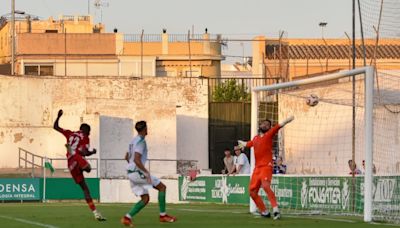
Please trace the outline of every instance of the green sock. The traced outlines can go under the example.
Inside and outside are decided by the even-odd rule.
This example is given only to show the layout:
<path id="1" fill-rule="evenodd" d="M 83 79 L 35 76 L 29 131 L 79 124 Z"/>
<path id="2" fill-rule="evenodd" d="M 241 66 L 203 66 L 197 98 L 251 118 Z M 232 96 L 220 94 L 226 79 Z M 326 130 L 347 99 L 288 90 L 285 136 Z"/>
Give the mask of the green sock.
<path id="1" fill-rule="evenodd" d="M 129 211 L 129 215 L 132 217 L 138 213 L 139 211 L 145 207 L 145 203 L 141 200 Z"/>
<path id="2" fill-rule="evenodd" d="M 166 211 L 166 192 L 159 191 L 158 195 L 158 199 L 159 205 L 160 213 L 165 213 Z"/>

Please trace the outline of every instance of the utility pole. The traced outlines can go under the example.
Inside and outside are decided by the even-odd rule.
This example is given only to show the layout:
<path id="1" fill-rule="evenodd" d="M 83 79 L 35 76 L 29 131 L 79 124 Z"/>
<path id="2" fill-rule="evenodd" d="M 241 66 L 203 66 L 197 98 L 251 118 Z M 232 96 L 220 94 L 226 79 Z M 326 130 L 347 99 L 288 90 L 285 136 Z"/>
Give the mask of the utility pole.
<path id="1" fill-rule="evenodd" d="M 356 115 L 355 92 L 355 75 L 353 75 L 352 78 L 352 160 L 354 165 L 355 163 L 355 137 L 356 131 L 355 127 Z M 355 0 L 352 0 L 352 68 L 355 69 L 356 65 L 356 56 L 355 35 Z M 356 186 L 355 177 L 355 173 L 353 169 L 352 174 L 352 193 L 353 191 L 352 198 L 352 210 L 355 211 L 355 190 Z"/>
<path id="2" fill-rule="evenodd" d="M 188 30 L 188 45 L 189 57 L 190 73 L 190 81 L 192 77 L 192 65 L 191 52 L 190 37 L 190 30 Z"/>
<path id="3" fill-rule="evenodd" d="M 280 31 L 279 34 L 280 32 L 279 37 L 279 76 L 282 80 L 283 79 L 282 72 L 282 38 L 284 34 L 284 31 Z"/>
<path id="4" fill-rule="evenodd" d="M 141 71 L 140 73 L 141 75 L 142 80 L 143 78 L 143 43 L 144 29 L 142 29 L 142 32 L 140 37 L 141 47 L 141 69 L 140 67 Z"/>
<path id="5" fill-rule="evenodd" d="M 352 68 L 352 63 L 351 65 L 352 57 L 351 51 L 352 49 L 352 41 L 350 37 L 347 33 L 348 32 L 344 32 L 349 42 L 349 46 L 348 51 L 349 49 L 348 53 L 349 59 L 349 70 L 353 69 Z"/>
<path id="6" fill-rule="evenodd" d="M 12 43 L 11 52 L 11 75 L 15 75 L 15 40 L 15 0 L 12 0 L 11 17 L 11 34 Z"/>

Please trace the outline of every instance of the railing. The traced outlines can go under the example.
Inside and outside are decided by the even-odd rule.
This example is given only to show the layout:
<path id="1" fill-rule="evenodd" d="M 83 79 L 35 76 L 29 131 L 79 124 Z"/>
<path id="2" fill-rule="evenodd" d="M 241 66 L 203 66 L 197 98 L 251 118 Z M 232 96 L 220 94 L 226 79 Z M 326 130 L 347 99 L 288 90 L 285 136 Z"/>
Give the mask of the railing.
<path id="1" fill-rule="evenodd" d="M 171 42 L 187 42 L 188 40 L 188 35 L 186 34 L 169 34 L 168 37 L 168 41 Z M 201 34 L 191 34 L 190 37 L 190 39 L 203 39 L 203 35 Z"/>
<path id="2" fill-rule="evenodd" d="M 85 159 L 88 161 L 91 167 L 91 170 L 96 172 L 96 177 L 99 177 L 99 171 L 98 167 L 99 159 L 95 158 L 90 158 L 86 157 Z M 66 161 L 62 164 L 67 164 L 67 158 L 48 158 L 48 161 L 54 166 L 53 164 L 56 163 L 53 161 Z M 68 167 L 66 166 L 62 167 L 54 167 L 55 170 L 59 170 L 66 171 L 68 170 Z M 93 165 L 94 163 L 95 165 L 95 166 Z M 68 172 L 69 174 L 69 171 Z"/>
<path id="3" fill-rule="evenodd" d="M 164 175 L 172 175 L 176 174 L 187 175 L 190 170 L 197 170 L 197 166 L 198 160 L 186 160 L 164 159 L 149 159 L 145 165 L 149 172 Z M 101 159 L 100 162 L 101 169 L 100 178 L 127 178 L 126 170 L 127 162 L 125 159 Z M 167 165 L 171 162 L 172 164 Z"/>
<path id="4" fill-rule="evenodd" d="M 164 159 L 148 159 L 146 167 L 150 172 L 163 175 L 172 175 L 177 174 L 186 175 L 191 170 L 197 170 L 197 160 L 186 160 Z M 96 172 L 96 177 L 101 178 L 127 178 L 126 169 L 127 162 L 123 159 L 108 159 L 86 158 L 86 160 L 90 163 L 92 170 Z M 19 147 L 19 161 L 18 159 L 19 168 L 30 169 L 32 177 L 36 176 L 41 177 L 43 176 L 45 157 L 37 155 Z M 52 177 L 59 176 L 64 173 L 68 176 L 67 158 L 47 158 L 48 162 L 53 166 L 55 170 L 54 174 L 51 174 Z M 62 171 L 61 173 L 56 171 Z"/>
<path id="5" fill-rule="evenodd" d="M 221 86 L 229 81 L 235 81 L 235 85 L 243 91 L 247 93 L 249 95 L 248 98 L 249 103 L 250 101 L 250 96 L 252 88 L 258 87 L 259 86 L 263 86 L 275 84 L 283 81 L 282 80 L 282 79 L 278 77 L 267 77 L 269 78 L 261 77 L 225 77 L 223 78 L 208 78 L 209 98 L 211 102 L 215 101 L 214 98 L 214 94 L 217 88 Z"/>
<path id="6" fill-rule="evenodd" d="M 144 34 L 143 37 L 143 42 L 161 42 L 162 40 L 162 36 L 159 34 Z M 141 42 L 141 34 L 124 34 L 124 42 Z"/>
<path id="7" fill-rule="evenodd" d="M 74 21 L 75 19 L 75 18 L 79 21 L 90 21 L 90 16 L 81 16 L 67 15 L 63 15 L 61 19 L 61 20 L 68 21 Z"/>
<path id="8" fill-rule="evenodd" d="M 35 169 L 39 169 L 40 176 L 43 176 L 43 168 L 45 160 L 45 157 L 34 154 L 24 149 L 18 147 L 19 151 L 19 158 L 18 160 L 19 168 L 30 169 L 31 169 L 31 174 L 34 178 L 36 171 Z M 54 166 L 55 171 L 60 170 L 64 172 L 68 170 L 67 163 L 67 158 L 47 158 L 50 163 Z M 99 177 L 98 160 L 97 158 L 86 158 L 86 159 L 90 164 L 93 170 L 97 171 L 96 172 L 96 177 Z M 64 161 L 62 167 L 54 164 L 58 161 Z M 57 172 L 55 172 L 56 174 L 57 176 Z"/>
<path id="9" fill-rule="evenodd" d="M 34 176 L 35 170 L 35 168 L 42 168 L 43 166 L 44 157 L 39 156 L 32 153 L 21 148 L 19 148 L 19 161 L 18 159 L 19 168 L 31 169 L 32 171 L 32 176 Z M 40 161 L 40 163 L 38 165 L 36 161 Z"/>
<path id="10" fill-rule="evenodd" d="M 187 42 L 188 40 L 188 35 L 186 34 L 168 34 L 168 42 Z M 143 34 L 143 42 L 162 42 L 162 35 L 160 34 Z M 141 34 L 124 34 L 124 42 L 141 42 Z M 189 38 L 193 41 L 191 42 L 196 42 L 203 41 L 203 34 L 190 34 Z M 211 34 L 209 36 L 210 41 L 214 41 L 218 39 L 219 35 Z"/>

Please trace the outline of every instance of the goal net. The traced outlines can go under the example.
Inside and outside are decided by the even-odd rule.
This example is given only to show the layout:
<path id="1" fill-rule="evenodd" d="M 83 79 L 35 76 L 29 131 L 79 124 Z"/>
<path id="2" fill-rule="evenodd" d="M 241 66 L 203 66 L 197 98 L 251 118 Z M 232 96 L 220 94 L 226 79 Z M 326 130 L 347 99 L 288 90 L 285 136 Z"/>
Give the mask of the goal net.
<path id="1" fill-rule="evenodd" d="M 400 223 L 400 117 L 400 77 L 383 74 L 375 76 L 372 66 L 353 70 L 301 80 L 254 88 L 252 98 L 252 138 L 257 132 L 259 122 L 268 118 L 275 124 L 293 115 L 295 119 L 280 130 L 274 141 L 273 154 L 276 159 L 274 166 L 275 174 L 272 181 L 272 188 L 276 195 L 280 209 L 286 214 L 310 214 L 355 215 L 364 216 L 364 221 L 381 220 Z M 307 104 L 307 99 L 312 95 L 319 102 L 314 106 Z M 252 201 L 249 206 L 252 213 L 257 210 Z M 270 205 L 262 189 L 259 194 L 264 195 L 265 203 Z M 353 94 L 353 75 L 355 79 Z M 355 114 L 353 118 L 353 99 Z M 278 160 L 283 159 L 283 166 Z M 252 166 L 255 158 L 251 158 Z M 379 88 L 376 82 L 379 78 Z"/>

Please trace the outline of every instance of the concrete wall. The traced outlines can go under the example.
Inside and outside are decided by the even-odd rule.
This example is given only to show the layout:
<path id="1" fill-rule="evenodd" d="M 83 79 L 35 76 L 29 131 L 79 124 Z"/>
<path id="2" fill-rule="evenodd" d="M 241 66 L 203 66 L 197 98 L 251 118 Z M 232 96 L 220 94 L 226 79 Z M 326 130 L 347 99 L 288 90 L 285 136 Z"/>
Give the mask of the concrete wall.
<path id="1" fill-rule="evenodd" d="M 132 119 L 126 118 L 118 118 L 114 117 L 100 116 L 100 151 L 101 165 L 100 178 L 115 178 L 126 177 L 126 166 L 127 162 L 124 160 L 110 160 L 113 159 L 124 159 L 125 154 L 128 150 L 128 146 L 132 138 L 133 133 L 134 129 L 134 124 Z"/>
<path id="2" fill-rule="evenodd" d="M 19 75 L 25 75 L 25 71 L 24 66 L 31 65 L 52 65 L 55 77 L 56 76 L 73 76 L 131 76 L 140 77 L 141 71 L 140 73 L 141 62 L 139 57 L 126 58 L 122 57 L 119 59 L 113 57 L 100 59 L 98 58 L 81 59 L 83 58 L 65 60 L 59 57 L 57 58 L 53 58 L 33 59 L 29 57 L 19 57 L 22 67 L 19 68 Z M 143 59 L 143 76 L 156 76 L 155 57 L 151 58 L 147 57 Z"/>
<path id="3" fill-rule="evenodd" d="M 116 55 L 116 34 L 101 34 L 97 33 L 91 34 L 74 34 L 66 33 L 68 34 L 58 33 L 22 33 L 18 34 L 17 41 L 18 45 L 16 51 L 18 55 L 49 55 L 56 54 L 62 55 L 66 54 L 70 55 L 73 54 L 77 55 L 81 54 L 98 55 Z"/>
<path id="4" fill-rule="evenodd" d="M 4 26 L 4 27 L 0 29 L 0 64 L 8 63 L 11 57 L 11 41 L 10 36 L 11 32 L 10 31 L 10 27 L 8 23 Z"/>
<path id="5" fill-rule="evenodd" d="M 170 78 L 145 78 L 141 80 L 93 77 L 89 78 L 78 78 L 42 77 L 14 77 L 0 76 L 0 97 L 2 101 L 0 105 L 0 167 L 18 167 L 18 146 L 43 156 L 54 157 L 65 157 L 64 139 L 62 135 L 52 130 L 52 125 L 57 113 L 58 109 L 62 108 L 65 114 L 59 123 L 62 127 L 70 129 L 78 129 L 81 122 L 87 122 L 92 125 L 92 141 L 93 147 L 99 148 L 100 144 L 99 121 L 99 116 L 106 116 L 132 119 L 133 121 L 144 120 L 148 122 L 149 130 L 148 141 L 150 158 L 169 159 L 195 159 L 201 161 L 200 167 L 208 167 L 208 124 L 206 120 L 208 115 L 208 97 L 207 82 L 200 79 Z M 155 164 L 155 167 L 162 169 L 162 165 Z"/>

